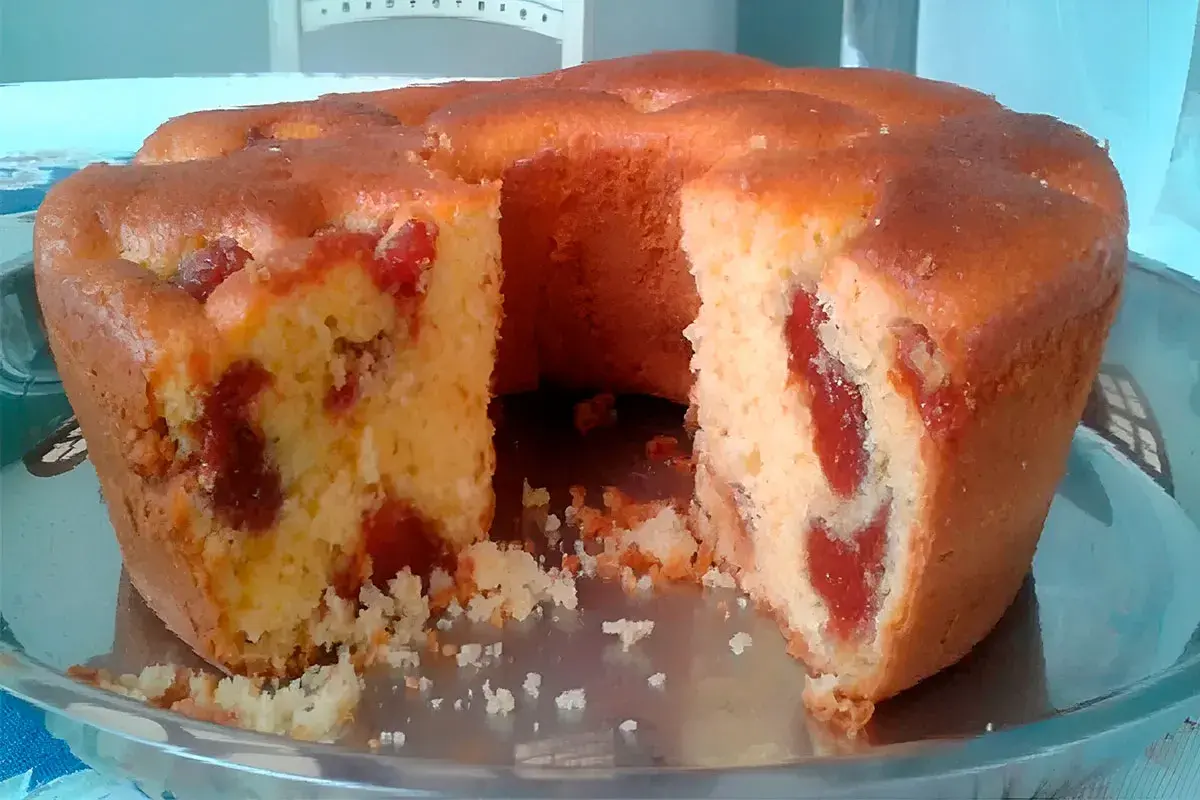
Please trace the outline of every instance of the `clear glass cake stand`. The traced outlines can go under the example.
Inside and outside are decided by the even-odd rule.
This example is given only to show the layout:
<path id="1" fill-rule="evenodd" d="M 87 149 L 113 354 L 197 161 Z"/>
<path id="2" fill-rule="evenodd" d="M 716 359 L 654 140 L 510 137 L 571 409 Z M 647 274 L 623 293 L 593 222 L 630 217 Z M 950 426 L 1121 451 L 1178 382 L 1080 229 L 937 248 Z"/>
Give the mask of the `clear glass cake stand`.
<path id="1" fill-rule="evenodd" d="M 328 798 L 410 795 L 466 796 L 1049 797 L 1080 785 L 1120 761 L 1129 760 L 1200 708 L 1200 531 L 1200 286 L 1159 265 L 1131 264 L 1124 305 L 1026 588 L 997 630 L 965 662 L 881 707 L 868 732 L 854 742 L 839 741 L 809 723 L 800 705 L 801 671 L 787 656 L 772 624 L 739 606 L 733 593 L 674 590 L 645 601 L 627 597 L 613 585 L 582 583 L 580 612 L 548 611 L 542 620 L 504 629 L 459 627 L 446 635 L 454 641 L 505 642 L 502 658 L 475 671 L 427 658 L 421 672 L 435 682 L 428 696 L 406 691 L 398 673 L 372 672 L 356 721 L 337 744 L 308 744 L 199 723 L 76 683 L 63 671 L 82 662 L 128 671 L 155 662 L 193 663 L 191 654 L 161 626 L 127 584 L 91 468 L 53 404 L 27 411 L 27 428 L 42 426 L 46 442 L 0 470 L 0 687 L 47 710 L 49 728 L 95 769 L 133 779 L 151 796 L 203 797 Z M 681 409 L 645 400 L 620 401 L 618 427 L 581 439 L 571 429 L 568 404 L 544 397 L 513 398 L 506 406 L 499 440 L 499 519 L 518 525 L 521 480 L 551 489 L 553 511 L 566 503 L 569 484 L 618 485 L 640 494 L 680 488 L 643 458 L 647 438 L 680 429 Z M 626 653 L 599 629 L 603 620 L 655 619 L 655 632 Z M 518 708 L 507 717 L 487 716 L 481 690 L 483 681 L 514 691 Z M 570 714 L 556 709 L 554 695 L 571 688 L 586 688 L 587 708 Z M 381 731 L 404 731 L 404 747 L 369 747 Z M 544 676 L 539 700 L 520 691 L 527 671 Z M 739 657 L 727 645 L 736 632 L 750 633 L 754 644 Z M 655 671 L 667 675 L 662 690 L 646 683 Z M 619 729 L 627 719 L 639 723 L 633 733 Z"/>

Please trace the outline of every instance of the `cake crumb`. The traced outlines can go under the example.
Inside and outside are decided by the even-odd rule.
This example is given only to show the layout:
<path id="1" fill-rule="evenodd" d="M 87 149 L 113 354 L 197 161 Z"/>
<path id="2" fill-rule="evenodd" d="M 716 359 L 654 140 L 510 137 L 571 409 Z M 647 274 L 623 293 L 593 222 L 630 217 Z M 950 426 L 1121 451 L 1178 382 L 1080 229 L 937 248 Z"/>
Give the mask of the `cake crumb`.
<path id="1" fill-rule="evenodd" d="M 548 490 L 542 487 L 536 488 L 531 487 L 527 480 L 523 480 L 522 505 L 525 508 L 540 508 L 548 506 L 550 502 L 550 494 Z"/>
<path id="2" fill-rule="evenodd" d="M 553 533 L 558 531 L 561 526 L 561 520 L 556 514 L 549 514 L 546 519 L 544 530 L 548 533 Z"/>
<path id="3" fill-rule="evenodd" d="M 747 608 L 748 604 L 747 598 L 743 596 L 739 596 L 737 599 L 737 603 L 740 609 L 744 609 Z"/>
<path id="4" fill-rule="evenodd" d="M 560 710 L 583 710 L 586 706 L 586 691 L 583 688 L 564 691 L 555 698 L 555 703 Z"/>
<path id="5" fill-rule="evenodd" d="M 234 726 L 262 733 L 271 733 L 308 741 L 333 741 L 361 699 L 363 683 L 355 668 L 351 648 L 343 647 L 335 664 L 310 667 L 297 679 L 278 686 L 238 675 L 221 678 L 206 672 L 170 665 L 150 665 L 137 674 L 113 676 L 105 671 L 73 668 L 67 672 L 73 678 L 145 703 L 199 720 Z"/>
<path id="6" fill-rule="evenodd" d="M 744 632 L 739 632 L 729 639 L 729 646 L 732 652 L 736 655 L 740 655 L 748 648 L 752 645 L 752 637 L 748 634 Z"/>
<path id="7" fill-rule="evenodd" d="M 665 506 L 649 519 L 627 530 L 617 533 L 624 547 L 635 546 L 643 553 L 656 559 L 665 566 L 674 561 L 690 560 L 697 550 L 697 543 L 688 530 L 685 519 L 672 506 Z"/>
<path id="8" fill-rule="evenodd" d="M 535 672 L 529 672 L 526 676 L 523 685 L 524 692 L 532 699 L 538 699 L 540 692 L 540 687 L 542 679 L 540 674 Z"/>
<path id="9" fill-rule="evenodd" d="M 430 707 L 434 710 L 440 709 L 443 703 L 443 698 L 434 698 L 430 700 Z"/>
<path id="10" fill-rule="evenodd" d="M 576 570 L 580 572 L 587 577 L 596 577 L 598 570 L 599 562 L 596 556 L 592 555 L 587 552 L 583 541 L 577 539 L 574 543 L 575 555 L 575 560 L 577 564 Z"/>
<path id="11" fill-rule="evenodd" d="M 469 643 L 463 645 L 459 650 L 456 656 L 456 661 L 459 667 L 463 667 L 468 665 L 475 666 L 479 666 L 483 651 L 483 646 L 477 643 Z"/>
<path id="12" fill-rule="evenodd" d="M 453 705 L 454 710 L 461 711 L 463 707 L 463 702 L 461 698 L 457 698 Z"/>
<path id="13" fill-rule="evenodd" d="M 648 620 L 634 621 L 623 618 L 615 621 L 606 621 L 602 623 L 602 631 L 606 634 L 618 636 L 624 651 L 628 651 L 634 643 L 652 634 L 655 622 Z"/>
<path id="14" fill-rule="evenodd" d="M 638 722 L 633 719 L 628 719 L 619 724 L 619 730 L 627 734 L 635 732 L 638 727 Z"/>
<path id="15" fill-rule="evenodd" d="M 418 690 L 423 693 L 427 693 L 433 686 L 433 681 L 425 676 L 421 676 L 418 681 Z"/>
<path id="16" fill-rule="evenodd" d="M 993 732 L 994 730 L 994 725 L 992 722 L 988 722 L 985 727 L 986 732 Z"/>
<path id="17" fill-rule="evenodd" d="M 665 686 L 666 676 L 664 672 L 658 672 L 648 677 L 647 681 L 648 685 L 656 689 L 661 689 Z"/>
<path id="18" fill-rule="evenodd" d="M 493 690 L 489 681 L 485 681 L 482 687 L 483 694 L 486 701 L 486 714 L 506 716 L 515 709 L 515 700 L 512 692 L 504 688 Z"/>
<path id="19" fill-rule="evenodd" d="M 716 566 L 712 566 L 705 572 L 701 578 L 701 584 L 708 588 L 715 588 L 732 589 L 736 588 L 736 584 L 732 576 L 720 571 Z"/>
<path id="20" fill-rule="evenodd" d="M 385 661 L 392 667 L 401 669 L 408 668 L 418 669 L 420 665 L 420 657 L 418 652 L 408 647 L 390 647 L 386 650 Z"/>
<path id="21" fill-rule="evenodd" d="M 382 746 L 391 746 L 397 748 L 403 747 L 406 741 L 406 734 L 401 731 L 384 731 L 379 734 L 378 743 Z"/>
<path id="22" fill-rule="evenodd" d="M 495 621 L 507 617 L 519 621 L 526 619 L 539 603 L 546 602 L 572 609 L 576 608 L 578 602 L 574 578 L 564 571 L 554 568 L 543 570 L 531 554 L 517 547 L 503 547 L 492 541 L 483 541 L 472 545 L 464 553 L 460 560 L 468 565 L 467 573 L 475 588 L 475 594 L 471 597 L 466 610 L 467 617 L 474 622 Z"/>

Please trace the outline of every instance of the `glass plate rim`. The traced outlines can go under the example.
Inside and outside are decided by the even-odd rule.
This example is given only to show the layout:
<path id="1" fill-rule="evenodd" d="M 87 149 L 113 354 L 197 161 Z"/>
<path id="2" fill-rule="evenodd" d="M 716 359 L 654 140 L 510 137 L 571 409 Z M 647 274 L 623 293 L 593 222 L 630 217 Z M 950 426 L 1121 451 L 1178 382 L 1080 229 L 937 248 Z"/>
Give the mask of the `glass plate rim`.
<path id="1" fill-rule="evenodd" d="M 442 779 L 486 781 L 502 780 L 527 790 L 552 783 L 616 782 L 650 777 L 660 780 L 699 780 L 720 778 L 797 779 L 832 785 L 865 785 L 971 774 L 1072 747 L 1185 706 L 1200 697 L 1200 654 L 1113 692 L 1090 699 L 1035 722 L 978 735 L 881 746 L 861 754 L 832 754 L 755 767 L 689 767 L 619 766 L 599 768 L 530 767 L 513 764 L 478 765 L 354 749 L 337 743 L 299 742 L 272 735 L 195 720 L 77 681 L 0 641 L 0 676 L 4 690 L 51 714 L 170 754 L 187 761 L 212 764 L 233 772 L 251 773 L 340 788 L 381 789 L 379 784 L 332 777 L 311 776 L 228 761 L 199 747 L 157 742 L 95 719 L 80 720 L 66 712 L 66 703 L 56 702 L 48 696 L 66 694 L 70 700 L 157 723 L 169 730 L 208 732 L 223 745 L 235 740 L 241 755 L 273 756 L 299 754 L 315 758 L 323 767 L 331 763 L 371 765 L 373 776 L 395 778 L 386 788 L 397 789 Z M 211 741 L 191 734 L 194 743 Z"/>

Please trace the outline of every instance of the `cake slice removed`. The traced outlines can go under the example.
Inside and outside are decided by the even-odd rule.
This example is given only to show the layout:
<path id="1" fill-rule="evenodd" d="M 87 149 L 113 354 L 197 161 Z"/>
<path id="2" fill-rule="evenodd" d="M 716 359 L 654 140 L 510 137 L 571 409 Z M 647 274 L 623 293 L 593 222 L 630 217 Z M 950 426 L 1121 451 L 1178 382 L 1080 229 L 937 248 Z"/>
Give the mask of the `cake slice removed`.
<path id="1" fill-rule="evenodd" d="M 333 657 L 344 644 L 364 655 L 387 627 L 358 630 L 352 613 L 340 626 L 331 606 L 380 606 L 403 618 L 410 593 L 401 573 L 423 578 L 455 552 L 486 536 L 493 510 L 493 429 L 486 412 L 501 308 L 497 190 L 440 178 L 385 147 L 335 165 L 321 159 L 322 144 L 294 143 L 281 153 L 247 152 L 225 162 L 86 170 L 52 195 L 38 225 L 61 227 L 62 248 L 39 253 L 39 287 L 54 351 L 92 453 L 132 580 L 154 611 L 202 656 L 233 673 L 288 676 Z M 111 205 L 72 207 L 89 199 L 88 180 L 108 184 Z M 103 218 L 113 239 L 87 226 Z M 152 217 L 138 219 L 139 206 L 154 208 Z"/>
<path id="2" fill-rule="evenodd" d="M 806 700 L 817 714 L 854 730 L 864 725 L 879 702 L 958 660 L 991 630 L 1019 590 L 1030 564 L 1117 303 L 1125 249 L 1122 206 L 1103 207 L 1069 193 L 1072 162 L 1066 153 L 1043 154 L 1046 178 L 989 167 L 955 152 L 968 138 L 958 131 L 943 141 L 868 143 L 802 159 L 766 154 L 729 163 L 683 189 L 683 235 L 702 306 L 688 334 L 695 347 L 693 401 L 698 413 L 696 519 L 699 531 L 754 599 L 773 613 L 811 674 Z M 981 123 L 969 151 L 1010 145 L 1005 132 L 988 133 Z M 1095 145 L 1081 136 L 1074 146 L 1080 158 L 1094 159 Z"/>

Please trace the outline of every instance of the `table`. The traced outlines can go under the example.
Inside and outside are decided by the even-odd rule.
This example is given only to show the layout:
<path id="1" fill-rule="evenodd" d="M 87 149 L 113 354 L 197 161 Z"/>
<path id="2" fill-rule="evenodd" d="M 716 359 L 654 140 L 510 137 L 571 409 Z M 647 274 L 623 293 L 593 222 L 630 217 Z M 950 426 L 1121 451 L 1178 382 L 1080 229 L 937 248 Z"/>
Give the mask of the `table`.
<path id="1" fill-rule="evenodd" d="M 353 91 L 405 84 L 424 79 L 415 77 L 359 78 L 287 75 L 168 79 L 92 81 L 0 86 L 0 107 L 5 115 L 0 131 L 0 266 L 30 253 L 32 238 L 32 214 L 50 184 L 93 160 L 122 160 L 135 150 L 141 139 L 166 117 L 200 108 L 308 98 L 328 91 Z M 89 769 L 45 730 L 43 712 L 0 692 L 0 800 L 73 800 L 146 798 L 134 785 L 102 776 Z M 1131 753 L 1129 766 L 1090 783 L 1070 798 L 1105 800 L 1120 798 L 1175 798 L 1200 796 L 1200 733 L 1195 722 L 1183 721 L 1180 728 L 1142 753 Z M 0 416 L 23 427 L 33 424 L 12 404 L 0 409 Z M 77 124 L 81 114 L 87 115 L 88 125 Z"/>

